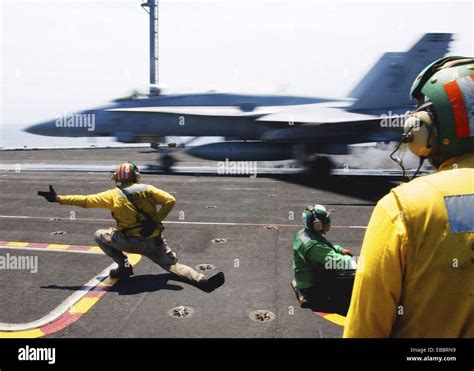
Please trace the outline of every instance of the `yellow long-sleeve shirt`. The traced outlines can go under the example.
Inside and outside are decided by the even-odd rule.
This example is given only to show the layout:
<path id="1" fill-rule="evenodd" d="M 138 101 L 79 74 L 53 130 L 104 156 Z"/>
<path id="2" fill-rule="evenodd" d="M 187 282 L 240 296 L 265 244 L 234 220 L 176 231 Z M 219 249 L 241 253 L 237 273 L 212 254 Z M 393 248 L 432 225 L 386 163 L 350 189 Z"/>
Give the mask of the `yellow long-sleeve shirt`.
<path id="1" fill-rule="evenodd" d="M 58 196 L 58 200 L 61 205 L 71 205 L 86 208 L 104 208 L 110 210 L 117 224 L 119 230 L 136 226 L 144 221 L 144 216 L 137 212 L 135 208 L 125 195 L 122 190 L 117 187 L 94 195 L 70 195 Z M 167 216 L 174 206 L 176 200 L 172 195 L 151 185 L 136 183 L 124 190 L 131 195 L 133 201 L 149 215 L 152 217 L 155 222 L 159 223 Z M 125 231 L 125 235 L 130 236 L 140 236 L 139 232 L 140 227 Z M 162 232 L 158 227 L 149 238 L 158 236 Z M 161 204 L 161 208 L 157 211 L 156 206 Z"/>
<path id="2" fill-rule="evenodd" d="M 450 337 L 474 337 L 474 154 L 461 157 L 449 160 L 442 165 L 439 172 L 419 178 L 395 188 L 376 205 L 366 232 L 343 337 Z"/>

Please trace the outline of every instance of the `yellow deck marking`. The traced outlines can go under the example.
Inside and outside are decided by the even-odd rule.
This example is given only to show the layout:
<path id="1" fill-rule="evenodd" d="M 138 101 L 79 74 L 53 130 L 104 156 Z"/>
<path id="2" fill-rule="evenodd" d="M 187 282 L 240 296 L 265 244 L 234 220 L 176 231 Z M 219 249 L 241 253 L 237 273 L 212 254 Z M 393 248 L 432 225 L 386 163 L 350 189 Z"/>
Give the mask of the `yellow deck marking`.
<path id="1" fill-rule="evenodd" d="M 338 325 L 344 327 L 346 319 L 346 317 L 338 314 L 332 313 L 324 316 L 323 318 L 329 320 L 329 321 Z"/>
<path id="2" fill-rule="evenodd" d="M 8 246 L 23 247 L 24 247 L 30 244 L 26 242 L 10 242 L 6 245 Z"/>
<path id="3" fill-rule="evenodd" d="M 58 249 L 63 250 L 67 249 L 70 245 L 58 244 L 49 244 L 47 247 L 47 249 Z"/>
<path id="4" fill-rule="evenodd" d="M 84 297 L 75 304 L 73 305 L 69 311 L 72 314 L 79 313 L 83 314 L 87 312 L 89 310 L 97 303 L 100 298 L 98 297 L 88 298 L 90 297 Z"/>
<path id="5" fill-rule="evenodd" d="M 60 319 L 64 313 L 84 315 L 86 313 L 99 301 L 101 297 L 82 297 L 73 304 L 65 311 L 59 314 L 50 324 Z M 32 329 L 13 331 L 0 331 L 0 338 L 38 338 L 46 335 L 40 329 L 46 325 L 42 325 Z M 96 287 L 111 287 L 119 280 L 108 277 L 103 281 L 97 283 Z M 134 266 L 141 260 L 142 256 L 138 254 L 126 254 L 131 265 Z M 65 251 L 71 245 L 57 244 L 50 244 L 45 248 L 46 252 L 48 249 L 63 250 Z M 26 247 L 31 243 L 19 242 L 8 242 L 3 246 L 16 247 Z M 90 251 L 102 252 L 98 246 L 91 247 Z"/>
<path id="6" fill-rule="evenodd" d="M 41 330 L 37 328 L 37 329 L 26 330 L 22 331 L 8 332 L 0 332 L 0 338 L 38 338 L 44 336 L 44 334 Z"/>

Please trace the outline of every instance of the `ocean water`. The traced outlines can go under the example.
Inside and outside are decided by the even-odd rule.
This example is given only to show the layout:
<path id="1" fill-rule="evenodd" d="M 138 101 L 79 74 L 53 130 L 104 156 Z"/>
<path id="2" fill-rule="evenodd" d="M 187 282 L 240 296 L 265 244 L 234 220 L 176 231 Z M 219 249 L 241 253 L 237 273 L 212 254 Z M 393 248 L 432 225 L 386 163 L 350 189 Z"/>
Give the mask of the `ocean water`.
<path id="1" fill-rule="evenodd" d="M 9 129 L 4 128 L 1 132 L 0 143 L 0 147 L 5 149 L 8 148 L 34 148 L 53 147 L 57 148 L 68 147 L 79 147 L 102 146 L 106 145 L 115 146 L 119 145 L 122 146 L 125 144 L 115 142 L 113 138 L 106 137 L 104 138 L 72 138 L 50 137 L 36 135 L 25 132 L 20 129 L 10 127 Z"/>
<path id="2" fill-rule="evenodd" d="M 42 136 L 29 133 L 23 131 L 23 126 L 19 127 L 11 125 L 0 127 L 0 148 L 4 149 L 21 148 L 25 149 L 34 148 L 61 148 L 84 147 L 92 147 L 96 146 L 101 147 L 107 146 L 114 147 L 149 147 L 150 143 L 125 143 L 117 142 L 114 137 L 95 137 L 75 138 Z M 225 138 L 217 137 L 201 137 L 193 140 L 192 145 L 201 145 L 209 143 L 222 141 Z M 191 137 L 166 137 L 166 142 L 185 143 L 191 139 Z"/>

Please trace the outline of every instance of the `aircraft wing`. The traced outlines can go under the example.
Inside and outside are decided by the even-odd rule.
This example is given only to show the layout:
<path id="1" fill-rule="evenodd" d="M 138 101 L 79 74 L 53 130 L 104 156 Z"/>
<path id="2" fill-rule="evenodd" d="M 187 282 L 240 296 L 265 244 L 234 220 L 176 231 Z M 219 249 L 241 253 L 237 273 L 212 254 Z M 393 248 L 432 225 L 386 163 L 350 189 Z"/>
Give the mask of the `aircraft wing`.
<path id="1" fill-rule="evenodd" d="M 350 144 L 366 142 L 378 142 L 398 140 L 402 134 L 403 129 L 399 127 L 387 127 L 386 117 L 378 116 L 348 112 L 341 108 L 314 106 L 310 105 L 266 115 L 255 120 L 259 123 L 264 123 L 274 128 L 264 133 L 262 139 L 269 142 L 282 143 L 313 143 L 336 144 Z"/>
<path id="2" fill-rule="evenodd" d="M 262 139 L 267 142 L 284 143 L 303 143 L 336 144 L 351 144 L 369 142 L 379 142 L 394 141 L 400 139 L 402 132 L 402 128 L 383 127 L 381 125 L 382 118 L 374 118 L 363 120 L 355 121 L 319 123 L 317 124 L 311 123 L 270 130 L 264 133 Z"/>

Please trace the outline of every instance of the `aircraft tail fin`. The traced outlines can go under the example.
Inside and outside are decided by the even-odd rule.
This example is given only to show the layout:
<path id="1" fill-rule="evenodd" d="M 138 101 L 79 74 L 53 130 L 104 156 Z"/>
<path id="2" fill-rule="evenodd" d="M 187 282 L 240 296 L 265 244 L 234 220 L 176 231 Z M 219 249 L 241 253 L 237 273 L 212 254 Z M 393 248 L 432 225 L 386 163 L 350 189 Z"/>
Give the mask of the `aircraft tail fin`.
<path id="1" fill-rule="evenodd" d="M 370 70 L 352 91 L 349 96 L 358 100 L 351 106 L 350 110 L 378 110 L 386 108 L 408 107 L 414 104 L 408 96 L 410 87 L 417 75 L 422 69 L 435 60 L 443 57 L 449 50 L 449 45 L 452 40 L 452 33 L 428 33 L 423 36 L 411 49 L 406 52 L 395 52 L 385 53 L 382 57 Z"/>

